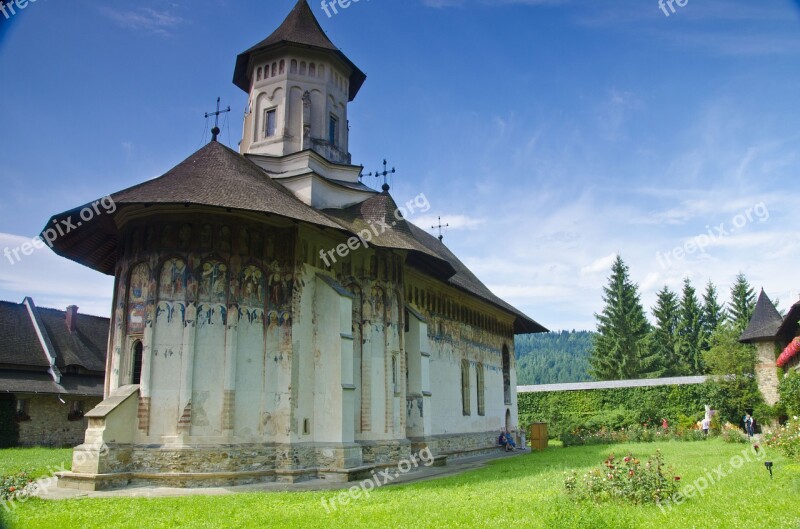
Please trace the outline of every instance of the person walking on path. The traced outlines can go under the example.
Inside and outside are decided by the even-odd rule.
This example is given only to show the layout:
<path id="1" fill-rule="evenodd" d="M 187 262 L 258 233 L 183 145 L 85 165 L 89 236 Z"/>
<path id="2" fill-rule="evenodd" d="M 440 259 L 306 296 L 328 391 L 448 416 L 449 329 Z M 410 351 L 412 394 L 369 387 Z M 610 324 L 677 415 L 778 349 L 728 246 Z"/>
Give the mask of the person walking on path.
<path id="1" fill-rule="evenodd" d="M 744 417 L 744 421 L 745 429 L 749 437 L 753 438 L 754 432 L 754 420 L 748 411 Z"/>

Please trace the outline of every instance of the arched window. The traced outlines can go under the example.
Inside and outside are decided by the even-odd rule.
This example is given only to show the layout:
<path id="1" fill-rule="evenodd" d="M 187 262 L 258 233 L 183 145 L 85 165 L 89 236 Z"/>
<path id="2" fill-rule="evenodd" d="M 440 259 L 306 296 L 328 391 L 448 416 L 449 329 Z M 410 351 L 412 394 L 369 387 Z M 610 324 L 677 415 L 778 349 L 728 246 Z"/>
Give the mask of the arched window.
<path id="1" fill-rule="evenodd" d="M 324 79 L 325 77 L 325 66 L 321 64 L 319 67 L 318 71 L 318 75 L 319 77 Z"/>
<path id="2" fill-rule="evenodd" d="M 292 74 L 296 74 L 298 69 L 298 63 L 296 59 L 292 59 L 290 63 L 290 73 Z"/>
<path id="3" fill-rule="evenodd" d="M 504 391 L 504 401 L 507 406 L 511 404 L 510 372 L 510 357 L 508 348 L 504 344 L 502 352 L 503 385 Z"/>
<path id="4" fill-rule="evenodd" d="M 476 375 L 477 397 L 477 411 L 479 416 L 485 416 L 485 406 L 484 383 L 484 367 L 482 363 L 478 363 L 476 366 Z"/>
<path id="5" fill-rule="evenodd" d="M 314 77 L 316 77 L 316 64 L 314 63 L 310 63 L 309 68 L 309 76 Z"/>
<path id="6" fill-rule="evenodd" d="M 260 81 L 262 78 L 262 69 L 260 66 L 257 70 L 257 81 Z"/>
<path id="7" fill-rule="evenodd" d="M 470 377 L 469 360 L 463 359 L 461 366 L 461 382 L 462 404 L 462 412 L 465 417 L 471 415 L 470 404 Z"/>
<path id="8" fill-rule="evenodd" d="M 300 67 L 299 74 L 302 75 L 306 75 L 306 68 L 307 68 L 305 60 L 300 62 Z"/>
<path id="9" fill-rule="evenodd" d="M 273 77 L 277 75 L 277 63 L 275 62 L 273 62 L 271 66 L 271 76 Z"/>
<path id="10" fill-rule="evenodd" d="M 133 362 L 132 371 L 131 383 L 137 385 L 141 384 L 141 379 L 143 363 L 143 343 L 138 339 L 133 345 L 132 354 L 132 358 Z"/>
<path id="11" fill-rule="evenodd" d="M 285 60 L 282 59 L 279 64 L 279 74 L 282 75 L 285 73 Z"/>

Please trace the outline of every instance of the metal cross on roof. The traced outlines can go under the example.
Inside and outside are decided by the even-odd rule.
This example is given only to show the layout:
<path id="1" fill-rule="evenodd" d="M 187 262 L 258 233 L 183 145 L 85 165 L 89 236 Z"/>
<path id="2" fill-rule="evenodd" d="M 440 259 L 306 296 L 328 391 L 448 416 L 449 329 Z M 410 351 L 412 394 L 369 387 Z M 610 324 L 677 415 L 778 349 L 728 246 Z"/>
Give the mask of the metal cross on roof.
<path id="1" fill-rule="evenodd" d="M 432 226 L 431 229 L 438 229 L 439 233 L 438 239 L 441 241 L 439 242 L 443 241 L 443 228 L 445 228 L 449 227 L 449 224 L 442 225 L 441 220 L 441 216 L 439 216 L 438 219 L 438 226 Z"/>
<path id="2" fill-rule="evenodd" d="M 388 163 L 386 159 L 383 160 L 384 171 L 378 171 L 369 173 L 368 176 L 374 176 L 378 178 L 383 176 L 384 182 L 382 188 L 383 192 L 388 192 L 390 188 L 387 182 L 387 179 L 389 175 L 396 173 L 396 169 L 394 167 L 390 170 L 387 170 Z"/>
<path id="3" fill-rule="evenodd" d="M 220 110 L 220 102 L 222 98 L 218 97 L 216 103 L 216 111 L 209 113 L 205 113 L 205 118 L 207 119 L 211 116 L 215 116 L 215 126 L 211 129 L 212 135 L 212 141 L 217 141 L 217 137 L 220 132 L 218 125 L 218 120 L 220 115 L 231 111 L 230 105 L 225 110 Z"/>

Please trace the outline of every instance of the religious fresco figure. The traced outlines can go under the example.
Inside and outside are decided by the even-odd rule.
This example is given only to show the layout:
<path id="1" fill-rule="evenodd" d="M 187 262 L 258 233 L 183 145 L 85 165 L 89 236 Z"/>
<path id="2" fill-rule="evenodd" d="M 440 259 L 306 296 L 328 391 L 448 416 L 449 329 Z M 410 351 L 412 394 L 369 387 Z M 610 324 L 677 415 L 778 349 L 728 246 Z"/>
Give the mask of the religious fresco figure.
<path id="1" fill-rule="evenodd" d="M 248 266 L 242 271 L 241 278 L 241 282 L 239 296 L 239 302 L 244 305 L 253 306 L 263 306 L 263 301 L 264 279 L 262 272 L 257 266 Z"/>
<path id="2" fill-rule="evenodd" d="M 174 258 L 165 262 L 163 266 L 160 278 L 159 299 L 166 300 L 174 300 L 183 299 L 186 293 L 188 269 L 184 261 L 180 259 Z"/>
<path id="3" fill-rule="evenodd" d="M 224 303 L 226 296 L 226 287 L 227 265 L 217 261 L 208 261 L 202 265 L 199 296 L 201 301 Z"/>
<path id="4" fill-rule="evenodd" d="M 147 264 L 141 263 L 135 267 L 131 273 L 127 309 L 127 329 L 129 334 L 139 334 L 144 332 L 146 317 L 146 307 L 148 292 L 148 287 L 150 283 L 150 270 Z"/>

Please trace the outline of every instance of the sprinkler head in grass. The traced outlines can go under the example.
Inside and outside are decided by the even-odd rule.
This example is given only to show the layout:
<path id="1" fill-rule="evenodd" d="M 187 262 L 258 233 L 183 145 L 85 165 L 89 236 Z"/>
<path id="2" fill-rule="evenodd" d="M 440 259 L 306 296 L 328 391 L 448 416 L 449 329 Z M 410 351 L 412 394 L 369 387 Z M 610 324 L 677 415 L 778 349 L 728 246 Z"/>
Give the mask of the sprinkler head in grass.
<path id="1" fill-rule="evenodd" d="M 771 480 L 773 476 L 773 470 L 772 472 L 773 466 L 773 462 L 769 461 L 767 461 L 764 463 L 767 470 L 769 471 L 770 476 Z"/>

